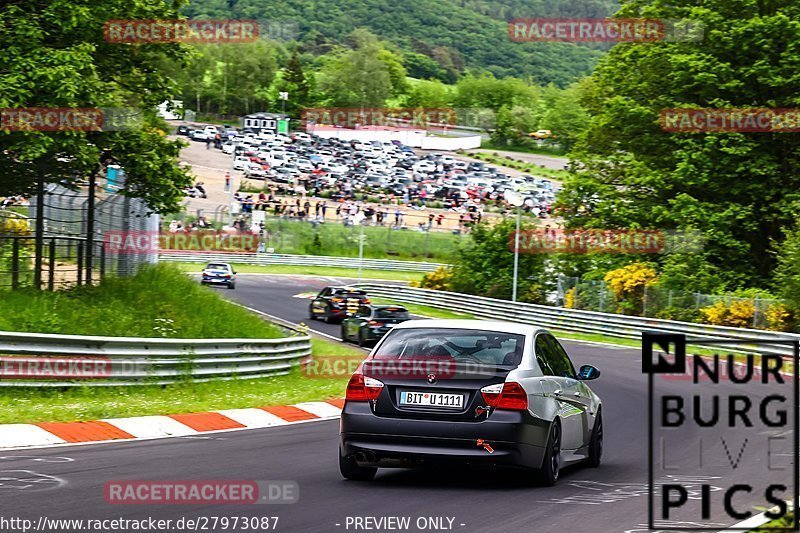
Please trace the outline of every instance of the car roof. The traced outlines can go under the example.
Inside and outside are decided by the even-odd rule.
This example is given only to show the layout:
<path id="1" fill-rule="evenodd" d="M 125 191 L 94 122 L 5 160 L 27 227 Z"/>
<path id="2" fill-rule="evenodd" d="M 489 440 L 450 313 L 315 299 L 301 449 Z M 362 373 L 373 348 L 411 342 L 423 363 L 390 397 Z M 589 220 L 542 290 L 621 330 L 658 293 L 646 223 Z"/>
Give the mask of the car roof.
<path id="1" fill-rule="evenodd" d="M 396 326 L 395 329 L 410 329 L 429 328 L 452 329 L 469 329 L 519 334 L 531 336 L 541 331 L 548 331 L 543 328 L 532 325 L 500 321 L 457 319 L 419 319 L 404 322 Z"/>
<path id="2" fill-rule="evenodd" d="M 374 309 L 387 309 L 387 308 L 407 310 L 406 306 L 400 305 L 393 305 L 387 304 L 385 305 L 372 305 L 370 306 Z"/>

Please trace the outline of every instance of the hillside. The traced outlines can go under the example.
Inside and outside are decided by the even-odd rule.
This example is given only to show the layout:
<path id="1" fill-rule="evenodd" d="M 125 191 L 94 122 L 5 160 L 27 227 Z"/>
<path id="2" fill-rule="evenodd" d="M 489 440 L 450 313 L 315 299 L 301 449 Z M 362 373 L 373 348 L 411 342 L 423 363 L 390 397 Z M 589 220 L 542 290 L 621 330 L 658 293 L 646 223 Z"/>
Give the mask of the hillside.
<path id="1" fill-rule="evenodd" d="M 393 43 L 402 51 L 408 54 L 411 65 L 414 53 L 431 57 L 452 76 L 469 69 L 487 70 L 499 77 L 510 76 L 525 78 L 543 84 L 552 82 L 562 86 L 591 71 L 604 48 L 599 45 L 552 43 L 514 43 L 508 39 L 507 20 L 517 17 L 572 17 L 605 16 L 614 12 L 615 0 L 407 0 L 400 2 L 393 0 L 193 0 L 184 10 L 188 16 L 203 18 L 233 17 L 272 21 L 287 21 L 295 23 L 305 52 L 324 53 L 334 45 L 342 44 L 355 27 L 366 27 L 380 37 Z"/>

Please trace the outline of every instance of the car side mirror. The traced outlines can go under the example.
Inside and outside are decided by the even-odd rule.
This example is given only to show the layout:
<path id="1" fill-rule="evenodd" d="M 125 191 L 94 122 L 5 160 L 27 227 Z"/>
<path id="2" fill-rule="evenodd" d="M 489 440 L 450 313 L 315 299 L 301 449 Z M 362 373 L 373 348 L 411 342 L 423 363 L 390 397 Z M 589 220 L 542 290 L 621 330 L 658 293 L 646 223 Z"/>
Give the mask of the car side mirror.
<path id="1" fill-rule="evenodd" d="M 596 368 L 590 365 L 582 365 L 578 373 L 578 379 L 584 381 L 592 380 L 597 379 L 600 375 L 600 371 Z"/>

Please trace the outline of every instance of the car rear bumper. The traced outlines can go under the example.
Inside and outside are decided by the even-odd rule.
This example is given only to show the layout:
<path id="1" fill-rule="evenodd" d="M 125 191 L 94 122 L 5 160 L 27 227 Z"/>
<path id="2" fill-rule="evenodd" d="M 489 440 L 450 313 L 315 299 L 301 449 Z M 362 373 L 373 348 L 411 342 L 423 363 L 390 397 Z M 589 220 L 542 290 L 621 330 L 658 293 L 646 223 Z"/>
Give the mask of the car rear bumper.
<path id="1" fill-rule="evenodd" d="M 387 467 L 410 467 L 431 464 L 454 464 L 496 465 L 539 469 L 542 465 L 549 428 L 549 422 L 534 417 L 527 412 L 507 411 L 495 411 L 490 418 L 479 421 L 453 421 L 387 418 L 374 415 L 368 402 L 347 402 L 342 412 L 340 423 L 340 448 L 345 455 L 355 455 L 360 464 Z M 492 448 L 491 453 L 477 442 L 480 438 Z"/>

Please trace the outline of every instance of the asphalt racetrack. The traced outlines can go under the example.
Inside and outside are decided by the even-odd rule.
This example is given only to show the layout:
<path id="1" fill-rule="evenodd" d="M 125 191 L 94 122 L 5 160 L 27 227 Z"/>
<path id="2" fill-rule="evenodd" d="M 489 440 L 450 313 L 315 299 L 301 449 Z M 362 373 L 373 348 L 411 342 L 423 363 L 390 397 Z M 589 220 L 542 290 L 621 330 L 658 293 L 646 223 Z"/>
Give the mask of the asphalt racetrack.
<path id="1" fill-rule="evenodd" d="M 41 515 L 51 519 L 175 519 L 206 517 L 279 517 L 275 530 L 290 532 L 387 531 L 404 522 L 376 521 L 382 518 L 408 517 L 407 531 L 560 531 L 619 532 L 647 531 L 648 432 L 647 379 L 641 372 L 641 350 L 564 342 L 576 366 L 593 363 L 603 374 L 591 385 L 604 401 L 605 441 L 603 463 L 598 469 L 575 467 L 563 471 L 556 487 L 546 488 L 533 485 L 524 473 L 468 469 L 380 470 L 374 482 L 343 481 L 337 467 L 338 421 L 325 420 L 280 427 L 146 441 L 0 452 L 0 498 L 3 516 L 25 517 L 37 523 Z M 103 489 L 109 480 L 290 480 L 299 484 L 299 502 L 279 505 L 118 505 L 106 503 Z M 712 485 L 711 517 L 700 525 L 723 529 L 737 521 L 723 514 L 720 489 L 743 480 L 765 480 L 764 451 L 729 439 L 724 446 L 706 438 L 705 457 L 725 458 L 717 464 L 709 459 L 693 471 L 689 460 L 679 471 L 656 471 L 657 480 L 678 480 L 700 493 L 701 484 Z M 221 290 L 224 295 L 248 306 L 295 323 L 308 320 L 308 300 L 297 296 L 316 291 L 336 280 L 289 276 L 239 275 L 236 291 Z M 698 456 L 696 432 L 689 427 L 670 443 L 669 456 L 677 461 Z M 700 500 L 692 499 L 673 514 L 674 525 L 688 527 L 698 515 Z M 764 502 L 763 492 L 735 497 L 736 508 L 747 509 Z M 681 380 L 659 380 L 659 389 L 682 391 L 692 384 Z M 339 326 L 312 321 L 311 329 L 338 337 Z M 774 479 L 791 485 L 791 468 L 773 471 Z M 726 457 L 738 457 L 737 468 L 732 470 Z M 54 528 L 45 531 L 68 531 Z"/>

